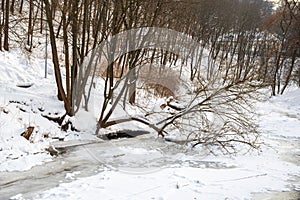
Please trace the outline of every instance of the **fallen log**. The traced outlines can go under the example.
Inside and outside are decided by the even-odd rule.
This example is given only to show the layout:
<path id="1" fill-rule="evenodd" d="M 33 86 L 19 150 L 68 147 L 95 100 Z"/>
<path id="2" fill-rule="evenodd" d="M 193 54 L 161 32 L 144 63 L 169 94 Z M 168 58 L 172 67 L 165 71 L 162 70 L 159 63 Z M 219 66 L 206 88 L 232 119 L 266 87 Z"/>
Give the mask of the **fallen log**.
<path id="1" fill-rule="evenodd" d="M 29 139 L 33 132 L 34 128 L 35 127 L 28 127 L 27 130 L 22 133 L 21 132 L 21 136 L 22 136 L 28 140 L 29 140 Z"/>

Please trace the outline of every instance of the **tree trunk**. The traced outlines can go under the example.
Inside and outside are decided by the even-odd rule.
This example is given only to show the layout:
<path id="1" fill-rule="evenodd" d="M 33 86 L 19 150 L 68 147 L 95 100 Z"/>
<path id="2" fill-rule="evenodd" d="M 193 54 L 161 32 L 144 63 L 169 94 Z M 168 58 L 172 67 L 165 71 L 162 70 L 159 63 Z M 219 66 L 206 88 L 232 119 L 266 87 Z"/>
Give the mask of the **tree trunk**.
<path id="1" fill-rule="evenodd" d="M 285 81 L 285 83 L 281 91 L 281 95 L 283 94 L 290 81 L 291 76 L 293 72 L 294 66 L 296 59 L 296 48 L 293 52 L 291 64 L 290 68 L 288 72 L 287 77 Z"/>
<path id="2" fill-rule="evenodd" d="M 5 0 L 2 0 L 1 5 L 1 9 L 3 13 L 5 9 Z"/>
<path id="3" fill-rule="evenodd" d="M 81 45 L 80 60 L 80 64 L 82 64 L 84 59 L 85 53 L 85 47 L 86 37 L 87 27 L 88 21 L 87 23 L 88 15 L 88 0 L 84 0 L 84 11 L 83 15 L 82 32 L 82 38 Z M 87 44 L 86 44 L 87 46 L 89 45 Z"/>
<path id="4" fill-rule="evenodd" d="M 3 26 L 2 15 L 0 15 L 0 51 L 2 51 L 2 42 L 3 30 Z"/>
<path id="5" fill-rule="evenodd" d="M 19 13 L 21 14 L 22 13 L 24 0 L 21 0 L 20 4 Z"/>
<path id="6" fill-rule="evenodd" d="M 63 100 L 64 101 L 64 105 L 67 115 L 68 115 L 72 116 L 73 114 L 71 107 L 71 105 L 66 96 L 62 83 L 62 79 L 60 70 L 59 65 L 59 61 L 58 56 L 57 47 L 55 39 L 55 35 L 53 25 L 52 18 L 52 14 L 50 5 L 49 0 L 44 0 L 46 13 L 47 19 L 50 35 L 50 40 L 52 52 L 52 58 L 54 66 L 55 76 L 58 91 L 58 95 L 57 96 L 59 100 Z"/>
<path id="7" fill-rule="evenodd" d="M 71 13 L 72 19 L 72 57 L 71 76 L 71 88 L 72 98 L 70 104 L 72 111 L 73 115 L 74 113 L 74 106 L 73 108 L 74 102 L 74 98 L 76 98 L 72 95 L 76 95 L 74 90 L 76 87 L 76 81 L 78 69 L 78 65 L 77 60 L 78 62 L 78 56 L 77 51 L 78 51 L 77 47 L 78 31 L 78 5 L 79 1 L 78 0 L 74 0 L 73 2 L 72 0 L 72 15 Z"/>
<path id="8" fill-rule="evenodd" d="M 33 50 L 32 49 L 32 39 L 33 29 L 32 31 L 33 27 L 32 23 L 33 19 L 32 21 L 33 9 L 33 0 L 30 0 L 29 5 L 29 17 L 28 21 L 29 19 L 28 25 L 27 40 L 27 44 L 29 47 L 29 51 Z"/>
<path id="9" fill-rule="evenodd" d="M 71 102 L 72 95 L 71 92 L 71 88 L 70 83 L 71 85 L 70 76 L 70 60 L 69 62 L 70 56 L 69 51 L 68 34 L 68 26 L 67 21 L 68 5 L 68 1 L 64 1 L 63 9 L 62 14 L 62 25 L 63 33 L 64 49 L 65 59 L 66 77 L 66 90 L 68 102 Z"/>
<path id="10" fill-rule="evenodd" d="M 10 6 L 10 11 L 13 15 L 14 13 L 15 0 L 12 0 L 11 7 Z"/>
<path id="11" fill-rule="evenodd" d="M 5 16 L 4 31 L 4 50 L 9 51 L 9 0 L 6 0 L 5 9 Z"/>
<path id="12" fill-rule="evenodd" d="M 44 21 L 43 16 L 44 5 L 43 0 L 41 0 L 40 4 L 41 6 L 40 10 L 41 8 L 40 22 L 40 32 L 42 35 L 43 29 L 43 19 Z"/>

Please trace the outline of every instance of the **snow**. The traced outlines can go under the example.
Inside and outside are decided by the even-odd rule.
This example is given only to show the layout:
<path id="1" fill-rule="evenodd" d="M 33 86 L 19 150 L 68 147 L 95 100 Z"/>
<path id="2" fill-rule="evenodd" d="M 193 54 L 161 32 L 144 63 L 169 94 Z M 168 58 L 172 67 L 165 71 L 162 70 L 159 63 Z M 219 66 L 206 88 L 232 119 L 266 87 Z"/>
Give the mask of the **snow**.
<path id="1" fill-rule="evenodd" d="M 92 138 L 92 136 L 87 136 L 84 134 L 80 136 L 75 136 L 74 133 L 63 133 L 57 125 L 40 116 L 47 115 L 58 116 L 63 114 L 63 104 L 56 100 L 55 80 L 53 74 L 53 69 L 50 63 L 48 67 L 48 79 L 44 79 L 44 60 L 37 58 L 30 59 L 19 51 L 13 51 L 11 52 L 1 52 L 0 55 L 0 116 L 0 171 L 19 171 L 28 170 L 34 166 L 40 165 L 53 159 L 45 150 L 53 139 L 51 138 L 62 138 L 71 139 Z M 29 141 L 20 135 L 30 126 L 35 127 Z M 33 84 L 31 88 L 20 88 L 16 85 L 23 85 L 28 83 Z"/>
<path id="2" fill-rule="evenodd" d="M 300 106 L 299 102 L 300 102 L 300 89 L 289 89 L 284 96 L 278 96 L 274 97 L 268 102 L 264 104 L 260 105 L 258 114 L 262 115 L 260 119 L 261 119 L 261 126 L 264 127 L 264 131 L 271 132 L 273 136 L 294 137 L 300 137 Z M 272 117 L 272 119 L 269 118 Z"/>
<path id="3" fill-rule="evenodd" d="M 191 150 L 189 147 L 171 144 L 153 136 L 143 136 L 136 139 L 121 139 L 114 142 L 107 142 L 89 149 L 89 145 L 84 148 L 85 152 L 79 151 L 77 156 L 88 157 L 85 153 L 91 156 L 99 170 L 92 175 L 84 176 L 84 171 L 68 171 L 62 179 L 58 180 L 59 184 L 46 189 L 22 194 L 17 190 L 11 195 L 11 199 L 56 199 L 165 199 L 256 199 L 255 195 L 261 193 L 267 197 L 275 192 L 287 192 L 295 191 L 300 193 L 300 163 L 299 159 L 300 149 L 300 89 L 292 86 L 284 95 L 271 98 L 257 104 L 258 123 L 263 143 L 259 151 L 254 150 L 244 155 L 234 155 L 230 156 L 209 154 L 200 148 Z M 18 171 L 31 170 L 33 166 L 42 165 L 55 161 L 56 157 L 52 157 L 44 150 L 51 144 L 57 143 L 58 138 L 62 138 L 70 144 L 76 141 L 92 141 L 96 139 L 94 135 L 96 114 L 80 110 L 77 116 L 65 119 L 71 120 L 73 124 L 80 125 L 80 133 L 70 131 L 66 132 L 61 131 L 57 125 L 42 117 L 41 114 L 49 114 L 54 117 L 63 114 L 63 104 L 56 100 L 56 93 L 53 72 L 49 66 L 47 79 L 44 78 L 44 61 L 38 58 L 34 58 L 30 60 L 19 52 L 0 52 L 0 59 L 0 169 L 0 173 L 14 173 Z M 35 126 L 33 135 L 28 141 L 20 135 L 29 126 Z M 167 99 L 160 99 L 156 102 L 153 102 L 152 107 L 155 112 L 162 111 L 161 104 L 165 103 Z M 18 88 L 17 84 L 34 84 L 29 88 Z M 120 125 L 124 127 L 142 127 L 134 122 L 132 124 Z M 174 106 L 181 107 L 181 105 L 174 102 Z M 2 188 L 0 184 L 0 197 Z"/>

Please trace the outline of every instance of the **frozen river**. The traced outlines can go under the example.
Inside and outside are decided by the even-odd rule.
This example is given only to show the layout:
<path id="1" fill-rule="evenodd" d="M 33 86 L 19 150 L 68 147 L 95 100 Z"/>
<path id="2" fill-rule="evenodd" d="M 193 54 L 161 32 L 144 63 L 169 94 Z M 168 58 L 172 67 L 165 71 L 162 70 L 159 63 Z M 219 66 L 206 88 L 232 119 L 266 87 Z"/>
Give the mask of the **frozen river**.
<path id="1" fill-rule="evenodd" d="M 289 171 L 290 166 L 300 166 L 300 138 L 280 137 L 272 137 L 272 144 L 280 144 L 281 147 L 276 149 L 277 162 L 283 163 L 287 168 L 286 181 L 281 177 L 282 164 L 277 171 L 268 165 L 263 157 L 268 155 L 253 156 L 256 163 L 245 165 L 245 160 L 250 159 L 249 155 L 236 158 L 215 157 L 202 155 L 198 151 L 174 144 L 167 143 L 160 139 L 156 139 L 148 134 L 134 138 L 105 141 L 100 141 L 95 143 L 70 147 L 67 147 L 65 152 L 57 157 L 52 161 L 40 166 L 35 166 L 31 170 L 23 172 L 2 172 L 0 180 L 0 199 L 8 199 L 13 196 L 17 199 L 71 199 L 72 190 L 82 190 L 80 184 L 76 185 L 78 181 L 85 183 L 91 182 L 89 189 L 93 188 L 101 194 L 114 192 L 114 186 L 118 180 L 115 175 L 120 178 L 118 184 L 121 190 L 120 194 L 110 196 L 113 200 L 131 194 L 139 194 L 135 196 L 129 196 L 123 199 L 136 199 L 153 196 L 154 199 L 171 199 L 160 193 L 178 188 L 186 190 L 180 195 L 197 198 L 206 197 L 214 199 L 242 199 L 246 198 L 257 199 L 300 199 L 300 176 L 294 171 Z M 126 183 L 140 183 L 140 181 L 149 186 L 148 190 L 141 186 L 133 188 Z M 58 147 L 74 145 L 69 142 L 54 144 Z M 239 184 L 246 184 L 240 187 L 243 193 L 236 192 L 233 187 L 239 188 Z M 159 187 L 164 184 L 164 189 L 157 189 L 154 184 Z M 91 199 L 92 197 L 88 195 L 84 199 Z M 97 190 L 97 183 L 102 186 Z M 68 186 L 74 181 L 75 185 Z M 257 187 L 253 186 L 257 181 Z M 62 186 L 65 190 L 61 191 Z M 249 186 L 247 191 L 247 183 Z"/>

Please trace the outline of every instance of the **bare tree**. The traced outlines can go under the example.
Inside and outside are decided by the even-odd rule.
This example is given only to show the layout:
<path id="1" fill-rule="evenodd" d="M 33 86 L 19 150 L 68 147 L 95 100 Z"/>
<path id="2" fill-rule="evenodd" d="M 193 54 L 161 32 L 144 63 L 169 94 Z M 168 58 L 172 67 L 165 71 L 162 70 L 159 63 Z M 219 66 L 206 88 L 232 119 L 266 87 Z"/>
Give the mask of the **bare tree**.
<path id="1" fill-rule="evenodd" d="M 256 83 L 263 85 L 270 79 L 269 72 L 274 72 L 279 77 L 281 67 L 277 70 L 270 64 L 273 60 L 280 66 L 288 63 L 283 62 L 284 51 L 289 53 L 291 66 L 290 71 L 294 71 L 298 53 L 297 48 L 291 47 L 292 39 L 285 37 L 284 44 L 288 44 L 282 50 L 279 57 L 273 55 L 273 47 L 277 47 L 277 42 L 269 43 L 268 33 L 262 32 L 261 27 L 262 19 L 267 16 L 267 8 L 262 0 L 249 1 L 229 0 L 193 1 L 183 0 L 179 1 L 159 0 L 91 0 L 76 1 L 66 0 L 60 2 L 56 0 L 28 1 L 29 8 L 23 6 L 26 1 L 2 0 L 2 14 L 0 22 L 0 34 L 3 26 L 4 40 L 4 49 L 8 50 L 9 34 L 8 29 L 9 15 L 13 13 L 13 5 L 19 8 L 19 12 L 30 17 L 20 20 L 27 24 L 28 36 L 27 40 L 31 50 L 34 42 L 33 38 L 36 33 L 35 26 L 40 23 L 40 34 L 42 31 L 44 16 L 49 28 L 51 45 L 58 99 L 63 101 L 67 115 L 73 116 L 82 106 L 84 100 L 84 106 L 87 111 L 93 83 L 98 72 L 98 66 L 106 59 L 104 66 L 104 75 L 103 100 L 98 120 L 98 130 L 120 123 L 134 120 L 146 124 L 162 135 L 173 132 L 187 135 L 186 139 L 195 145 L 199 144 L 218 145 L 224 150 L 229 152 L 233 150 L 232 143 L 239 142 L 255 147 L 256 134 L 254 123 L 252 124 L 247 100 L 260 87 Z M 170 101 L 164 106 L 171 109 L 153 112 L 147 108 L 143 108 L 140 116 L 132 115 L 117 119 L 113 117 L 118 107 L 125 109 L 132 106 L 139 107 L 141 95 L 137 92 L 149 87 L 138 87 L 144 65 L 149 65 L 149 74 L 156 72 L 158 78 L 165 78 L 172 85 L 172 78 L 164 76 L 168 70 L 176 69 L 180 73 L 175 73 L 176 83 L 185 81 L 193 88 L 183 97 L 174 97 L 182 106 L 177 105 Z M 169 37 L 168 33 L 151 31 L 137 32 L 133 35 L 126 35 L 136 40 L 129 42 L 123 39 L 113 40 L 103 46 L 100 45 L 122 32 L 133 29 L 137 30 L 142 27 L 159 27 L 175 30 L 188 37 Z M 174 89 L 163 82 L 150 87 L 163 90 L 162 94 L 169 96 L 173 94 Z M 147 39 L 150 34 L 159 35 L 162 46 L 156 46 Z M 289 17 L 293 15 L 292 19 L 300 17 L 293 11 L 291 15 L 286 15 L 285 22 L 289 22 Z M 288 28 L 290 32 L 295 29 L 296 23 L 292 22 Z M 289 4 L 285 8 L 295 10 L 294 4 Z M 293 77 L 286 76 L 285 84 Z M 62 70 L 65 70 L 66 78 L 62 78 Z M 195 40 L 197 44 L 191 44 L 189 39 Z M 259 59 L 263 63 L 263 67 L 258 64 Z M 184 79 L 187 73 L 190 78 Z M 42 18 L 38 22 L 38 15 Z M 107 51 L 100 51 L 101 47 Z M 264 76 L 256 72 L 263 72 Z M 182 46 L 190 48 L 177 48 Z M 214 116 L 215 121 L 209 117 Z M 64 52 L 62 57 L 59 52 Z"/>
<path id="2" fill-rule="evenodd" d="M 8 51 L 9 49 L 9 0 L 6 0 L 5 3 L 5 10 L 4 25 L 4 50 Z M 4 0 L 3 1 L 4 3 Z"/>
<path id="3" fill-rule="evenodd" d="M 61 74 L 58 56 L 57 47 L 57 43 L 55 38 L 55 34 L 54 30 L 52 14 L 53 11 L 51 10 L 52 6 L 50 4 L 48 0 L 44 0 L 45 7 L 47 20 L 48 25 L 50 34 L 50 38 L 52 53 L 52 58 L 54 66 L 55 75 L 57 88 L 58 90 L 58 99 L 63 100 L 65 109 L 68 115 L 73 115 L 71 104 L 69 100 L 68 99 L 63 87 Z"/>
<path id="4" fill-rule="evenodd" d="M 282 0 L 281 3 L 281 7 L 271 17 L 267 19 L 265 25 L 268 30 L 272 33 L 276 34 L 277 40 L 275 47 L 276 51 L 273 52 L 272 58 L 275 66 L 271 73 L 273 74 L 272 81 L 272 95 L 283 93 L 290 82 L 292 74 L 295 70 L 295 65 L 297 58 L 299 55 L 299 27 L 298 29 L 299 21 L 299 17 L 297 13 L 299 13 L 299 3 L 294 1 L 286 0 Z"/>

